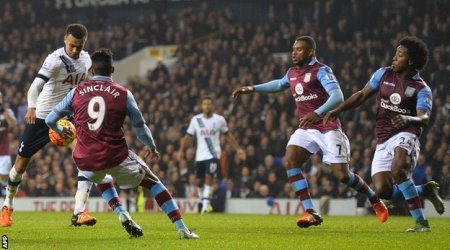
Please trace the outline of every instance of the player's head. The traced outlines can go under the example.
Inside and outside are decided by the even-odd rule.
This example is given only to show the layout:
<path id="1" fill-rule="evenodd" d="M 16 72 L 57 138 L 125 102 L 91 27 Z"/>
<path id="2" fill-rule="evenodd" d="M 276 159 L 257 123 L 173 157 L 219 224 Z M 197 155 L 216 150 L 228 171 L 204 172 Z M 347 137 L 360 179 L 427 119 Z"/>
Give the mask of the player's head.
<path id="1" fill-rule="evenodd" d="M 312 37 L 308 36 L 301 36 L 297 38 L 296 37 L 292 50 L 292 60 L 295 65 L 304 65 L 306 64 L 315 56 L 316 46 L 315 40 Z"/>
<path id="2" fill-rule="evenodd" d="M 113 61 L 113 54 L 110 49 L 102 48 L 100 48 L 91 54 L 92 67 L 91 70 L 94 75 L 109 76 L 114 72 Z"/>
<path id="3" fill-rule="evenodd" d="M 416 37 L 409 36 L 401 39 L 397 48 L 395 55 L 394 55 L 392 67 L 394 71 L 399 72 L 403 72 L 407 70 L 418 71 L 422 70 L 426 64 L 428 60 L 428 54 L 429 54 L 427 46 L 423 41 Z"/>
<path id="4" fill-rule="evenodd" d="M 214 109 L 213 104 L 213 99 L 209 96 L 204 96 L 201 100 L 201 107 L 202 113 L 208 116 L 210 116 L 213 112 Z"/>
<path id="5" fill-rule="evenodd" d="M 66 53 L 71 57 L 71 58 L 76 59 L 78 58 L 87 40 L 88 33 L 87 29 L 84 25 L 80 24 L 71 24 L 67 26 L 64 38 L 65 48 Z"/>

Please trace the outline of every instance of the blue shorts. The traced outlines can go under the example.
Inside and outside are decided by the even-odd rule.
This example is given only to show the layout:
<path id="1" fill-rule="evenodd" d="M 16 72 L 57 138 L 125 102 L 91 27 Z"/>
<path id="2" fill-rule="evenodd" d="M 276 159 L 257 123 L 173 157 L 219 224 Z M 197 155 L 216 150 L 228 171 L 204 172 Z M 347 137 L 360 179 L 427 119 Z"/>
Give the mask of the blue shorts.
<path id="1" fill-rule="evenodd" d="M 207 160 L 196 162 L 196 177 L 201 179 L 205 178 L 206 173 L 207 174 L 211 175 L 215 178 L 220 178 L 219 164 L 219 160 L 215 158 Z"/>
<path id="2" fill-rule="evenodd" d="M 39 119 L 37 118 L 34 124 L 26 124 L 24 131 L 20 140 L 18 151 L 18 155 L 27 158 L 31 158 L 34 154 L 45 146 L 50 141 L 48 133 L 49 133 L 49 128 L 46 124 L 44 119 Z"/>

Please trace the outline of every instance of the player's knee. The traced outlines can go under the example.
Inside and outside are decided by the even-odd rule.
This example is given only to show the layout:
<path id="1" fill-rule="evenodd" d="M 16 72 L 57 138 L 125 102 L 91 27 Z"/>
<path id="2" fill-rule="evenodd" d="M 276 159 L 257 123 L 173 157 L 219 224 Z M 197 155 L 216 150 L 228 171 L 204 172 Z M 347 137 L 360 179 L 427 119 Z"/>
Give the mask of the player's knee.
<path id="1" fill-rule="evenodd" d="M 394 167 L 392 170 L 392 176 L 395 182 L 399 181 L 405 179 L 407 175 L 408 174 L 406 170 L 401 167 Z"/>

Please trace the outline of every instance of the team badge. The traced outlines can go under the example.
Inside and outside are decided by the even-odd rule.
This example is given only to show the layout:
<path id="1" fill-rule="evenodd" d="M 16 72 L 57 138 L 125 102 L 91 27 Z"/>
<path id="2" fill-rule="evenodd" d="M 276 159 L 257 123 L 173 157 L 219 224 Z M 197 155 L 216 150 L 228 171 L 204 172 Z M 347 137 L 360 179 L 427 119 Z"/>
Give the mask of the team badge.
<path id="1" fill-rule="evenodd" d="M 415 91 L 415 89 L 411 87 L 407 87 L 405 91 L 405 96 L 410 97 L 412 97 Z"/>
<path id="2" fill-rule="evenodd" d="M 295 87 L 295 91 L 298 95 L 302 95 L 303 93 L 303 88 L 301 84 L 302 83 L 298 83 Z"/>
<path id="3" fill-rule="evenodd" d="M 395 105 L 396 105 L 400 104 L 401 100 L 401 96 L 397 93 L 394 93 L 390 95 L 390 102 L 394 104 Z"/>
<path id="4" fill-rule="evenodd" d="M 306 84 L 307 83 L 311 80 L 311 73 L 306 73 L 303 80 Z"/>

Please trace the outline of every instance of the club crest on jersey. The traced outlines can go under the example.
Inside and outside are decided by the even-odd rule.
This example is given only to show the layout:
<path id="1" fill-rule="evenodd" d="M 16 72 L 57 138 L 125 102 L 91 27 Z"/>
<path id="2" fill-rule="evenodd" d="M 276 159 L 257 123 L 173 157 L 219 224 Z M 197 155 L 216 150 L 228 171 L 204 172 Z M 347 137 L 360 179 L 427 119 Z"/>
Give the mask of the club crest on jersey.
<path id="1" fill-rule="evenodd" d="M 411 87 L 407 87 L 405 91 L 405 96 L 410 97 L 412 97 L 414 95 L 415 89 Z"/>
<path id="2" fill-rule="evenodd" d="M 311 80 L 311 73 L 306 73 L 303 80 L 306 84 L 307 83 Z"/>
<path id="3" fill-rule="evenodd" d="M 391 93 L 389 100 L 390 98 L 390 102 L 394 104 L 395 105 L 396 105 L 400 104 L 401 100 L 401 96 L 397 93 L 393 93 L 392 95 Z"/>
<path id="4" fill-rule="evenodd" d="M 302 95 L 303 93 L 303 88 L 301 84 L 302 83 L 298 83 L 295 87 L 295 91 L 298 95 Z"/>

